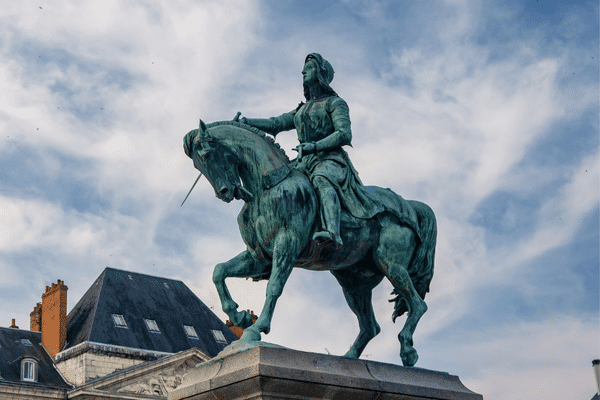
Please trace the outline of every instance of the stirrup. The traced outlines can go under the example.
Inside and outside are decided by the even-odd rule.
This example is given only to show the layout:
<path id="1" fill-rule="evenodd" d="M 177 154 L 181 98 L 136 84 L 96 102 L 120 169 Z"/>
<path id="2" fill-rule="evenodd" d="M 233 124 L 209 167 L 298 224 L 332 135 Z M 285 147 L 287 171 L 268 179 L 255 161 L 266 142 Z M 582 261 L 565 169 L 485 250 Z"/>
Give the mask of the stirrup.
<path id="1" fill-rule="evenodd" d="M 343 246 L 343 242 L 340 236 L 333 233 L 329 231 L 320 231 L 314 233 L 312 239 L 321 242 L 332 242 L 337 246 L 335 247 L 339 247 Z"/>

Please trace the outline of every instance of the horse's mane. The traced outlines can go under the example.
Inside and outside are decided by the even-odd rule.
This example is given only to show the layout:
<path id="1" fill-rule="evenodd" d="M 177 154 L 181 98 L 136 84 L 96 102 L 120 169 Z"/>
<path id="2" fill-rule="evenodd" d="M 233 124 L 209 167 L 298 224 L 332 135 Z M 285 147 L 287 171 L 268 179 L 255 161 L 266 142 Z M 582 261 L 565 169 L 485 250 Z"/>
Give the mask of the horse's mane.
<path id="1" fill-rule="evenodd" d="M 238 127 L 255 134 L 262 139 L 279 151 L 279 152 L 289 163 L 290 159 L 285 152 L 278 143 L 275 142 L 275 140 L 259 129 L 236 121 L 218 121 L 206 125 L 207 129 L 213 128 L 213 127 L 225 125 L 234 126 Z"/>

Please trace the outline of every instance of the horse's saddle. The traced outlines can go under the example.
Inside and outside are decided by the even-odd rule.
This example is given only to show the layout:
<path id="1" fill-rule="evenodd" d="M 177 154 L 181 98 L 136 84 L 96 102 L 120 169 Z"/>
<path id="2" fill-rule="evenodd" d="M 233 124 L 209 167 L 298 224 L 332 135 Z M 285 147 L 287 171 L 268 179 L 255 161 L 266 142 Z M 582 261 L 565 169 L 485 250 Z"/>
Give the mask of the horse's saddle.
<path id="1" fill-rule="evenodd" d="M 297 161 L 295 160 L 291 162 L 275 169 L 271 171 L 262 177 L 262 181 L 264 189 L 267 190 L 271 189 L 285 179 L 296 165 Z"/>
<path id="2" fill-rule="evenodd" d="M 389 189 L 384 189 L 376 187 L 363 187 L 368 198 L 376 203 L 379 213 L 387 211 L 399 218 L 401 222 L 408 224 L 415 232 L 420 240 L 420 232 L 415 211 L 411 207 L 406 200 Z M 292 161 L 269 172 L 262 179 L 263 187 L 267 190 L 272 188 L 284 180 L 291 172 L 297 164 L 297 158 Z M 342 207 L 340 227 L 353 229 L 360 228 L 361 224 L 361 219 L 354 216 Z"/>

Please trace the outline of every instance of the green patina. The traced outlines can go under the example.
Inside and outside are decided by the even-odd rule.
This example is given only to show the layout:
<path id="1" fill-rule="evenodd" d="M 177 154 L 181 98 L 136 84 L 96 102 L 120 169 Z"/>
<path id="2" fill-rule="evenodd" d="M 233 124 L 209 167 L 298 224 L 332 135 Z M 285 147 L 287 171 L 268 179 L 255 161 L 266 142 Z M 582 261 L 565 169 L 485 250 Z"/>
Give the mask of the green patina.
<path id="1" fill-rule="evenodd" d="M 419 320 L 428 308 L 424 301 L 433 273 L 436 233 L 436 221 L 432 210 L 421 202 L 405 200 L 390 190 L 372 186 L 363 186 L 347 154 L 342 147 L 351 143 L 350 117 L 347 104 L 330 86 L 334 74 L 332 66 L 318 54 L 314 53 L 306 57 L 303 73 L 304 93 L 306 101 L 290 112 L 268 119 L 239 118 L 240 113 L 231 121 L 206 125 L 201 121 L 199 128 L 191 131 L 184 137 L 184 149 L 196 167 L 211 183 L 218 198 L 226 202 L 238 199 L 246 202 L 238 217 L 239 228 L 247 249 L 234 258 L 215 267 L 213 278 L 224 310 L 234 324 L 245 329 L 241 340 L 249 343 L 259 341 L 262 333 L 269 332 L 275 305 L 293 268 L 330 271 L 341 285 L 348 304 L 358 319 L 361 331 L 345 357 L 358 358 L 367 344 L 380 330 L 374 316 L 371 301 L 372 290 L 386 276 L 395 289 L 393 320 L 407 311 L 407 319 L 398 337 L 401 344 L 400 355 L 404 365 L 413 366 L 418 357 L 413 345 L 413 334 Z M 255 325 L 247 311 L 239 311 L 224 282 L 227 277 L 249 277 L 268 280 L 265 304 Z M 296 128 L 299 141 L 297 158 L 291 162 L 277 144 L 266 133 L 273 135 Z"/>

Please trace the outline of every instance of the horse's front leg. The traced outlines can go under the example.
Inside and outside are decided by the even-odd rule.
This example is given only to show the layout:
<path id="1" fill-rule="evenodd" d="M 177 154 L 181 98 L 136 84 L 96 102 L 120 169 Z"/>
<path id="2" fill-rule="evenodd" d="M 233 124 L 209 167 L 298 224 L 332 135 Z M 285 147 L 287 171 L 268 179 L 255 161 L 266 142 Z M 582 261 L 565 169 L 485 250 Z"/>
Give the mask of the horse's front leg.
<path id="1" fill-rule="evenodd" d="M 260 331 L 269 334 L 273 314 L 276 303 L 282 292 L 286 282 L 289 277 L 301 250 L 300 245 L 300 241 L 296 233 L 290 230 L 286 230 L 278 235 L 275 241 L 273 252 L 272 270 L 266 290 L 266 299 L 261 313 L 257 321 L 250 327 L 245 329 L 241 340 L 254 341 L 261 339 Z"/>
<path id="2" fill-rule="evenodd" d="M 225 279 L 229 277 L 249 277 L 261 271 L 264 267 L 255 260 L 247 250 L 232 259 L 226 262 L 218 264 L 214 269 L 213 274 L 213 281 L 217 289 L 222 306 L 222 310 L 228 315 L 233 324 L 244 329 L 253 324 L 251 314 L 245 311 L 237 312 L 238 304 L 234 302 L 225 283 Z"/>

